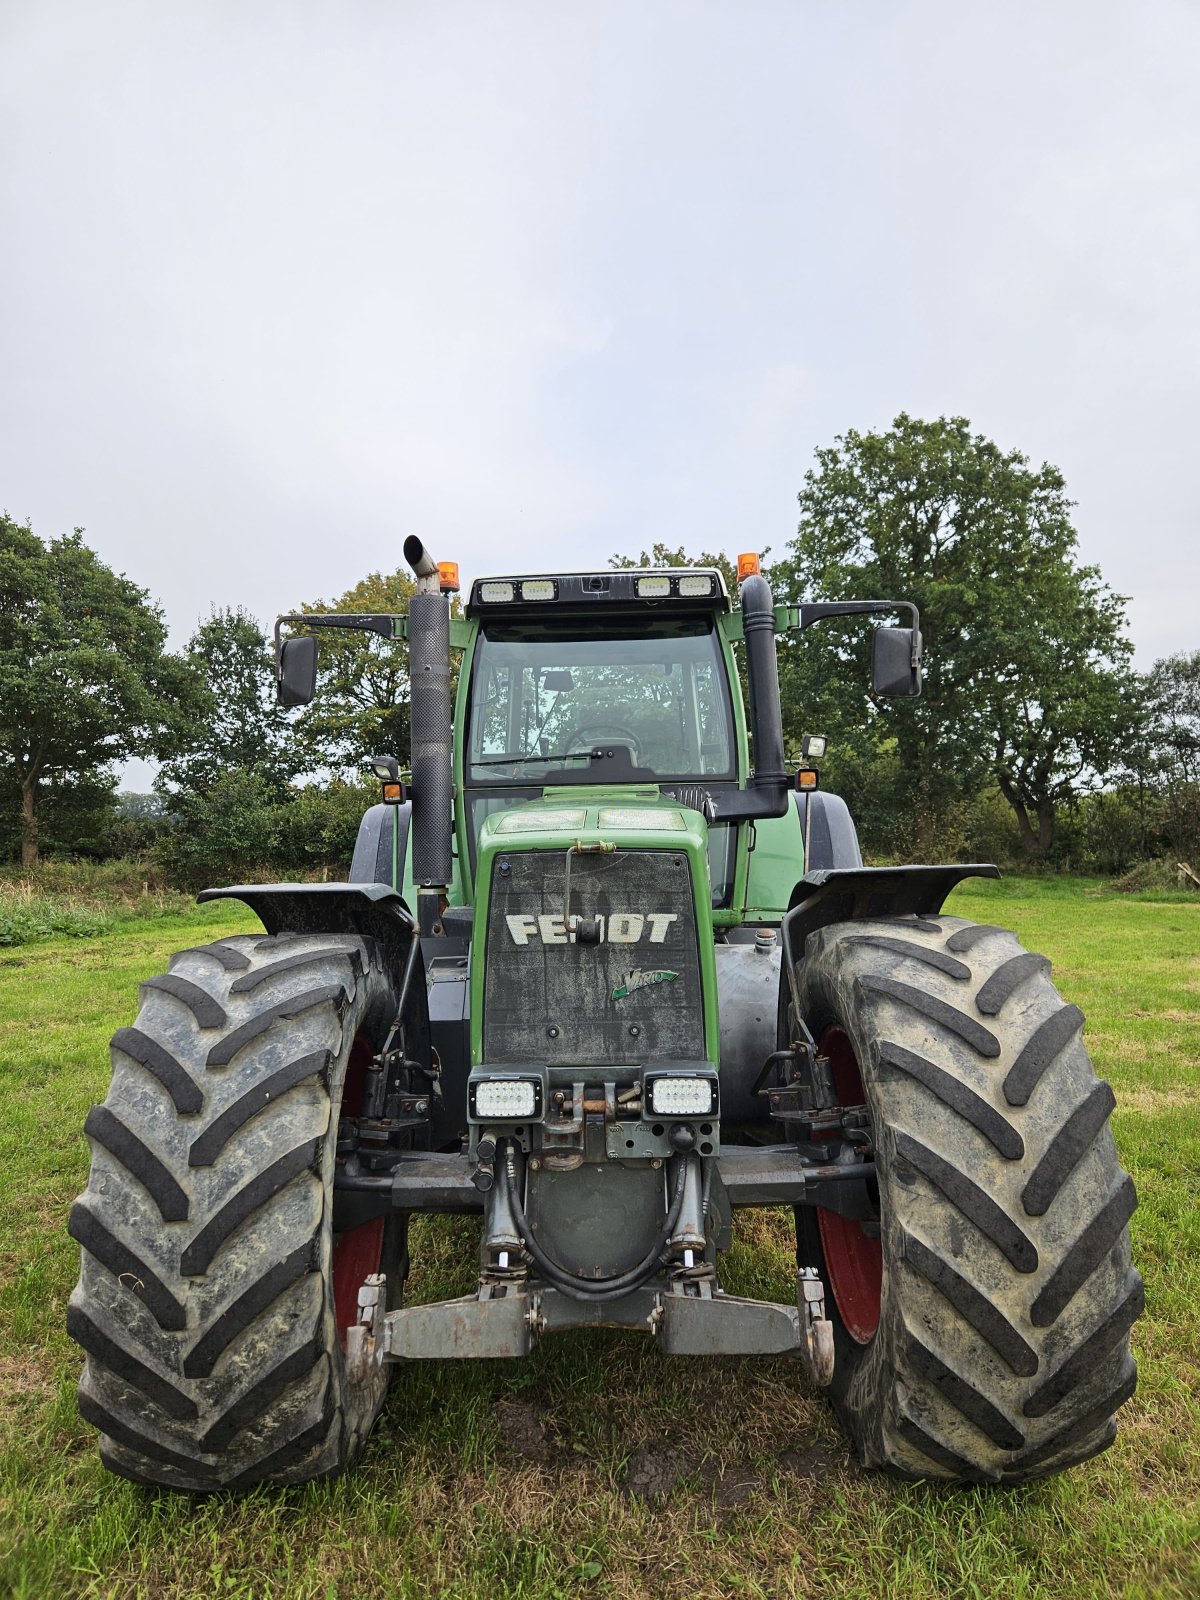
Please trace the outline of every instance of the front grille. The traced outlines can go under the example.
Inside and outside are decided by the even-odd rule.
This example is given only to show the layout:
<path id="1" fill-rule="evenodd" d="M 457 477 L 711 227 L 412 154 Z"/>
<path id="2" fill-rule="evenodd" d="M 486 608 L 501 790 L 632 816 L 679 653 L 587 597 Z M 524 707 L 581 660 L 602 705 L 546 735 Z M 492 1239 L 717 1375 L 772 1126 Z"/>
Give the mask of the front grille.
<path id="1" fill-rule="evenodd" d="M 486 1062 L 536 1061 L 583 1066 L 705 1058 L 703 1009 L 691 882 L 686 855 L 674 851 L 636 850 L 571 854 L 569 937 L 563 930 L 566 851 L 511 852 L 494 860 L 489 908 L 483 1031 Z M 599 944 L 580 943 L 574 936 L 580 918 L 598 919 Z"/>

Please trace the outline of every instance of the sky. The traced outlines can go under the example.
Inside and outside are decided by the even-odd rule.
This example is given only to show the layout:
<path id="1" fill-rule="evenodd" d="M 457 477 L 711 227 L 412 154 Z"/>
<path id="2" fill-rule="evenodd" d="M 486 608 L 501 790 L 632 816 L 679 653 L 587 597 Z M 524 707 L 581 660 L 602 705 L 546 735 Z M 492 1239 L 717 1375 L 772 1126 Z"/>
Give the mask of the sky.
<path id="1" fill-rule="evenodd" d="M 1137 665 L 1200 645 L 1200 512 L 1200 6 L 1190 0 L 465 0 L 0 1 L 0 507 L 47 538 L 83 526 L 88 543 L 162 604 L 177 648 L 213 606 L 242 605 L 263 621 L 398 566 L 407 533 L 474 573 L 597 565 L 652 545 L 784 552 L 813 452 L 849 429 L 885 429 L 897 413 L 966 416 L 978 432 L 1065 473 L 1083 558 L 1126 596 Z"/>

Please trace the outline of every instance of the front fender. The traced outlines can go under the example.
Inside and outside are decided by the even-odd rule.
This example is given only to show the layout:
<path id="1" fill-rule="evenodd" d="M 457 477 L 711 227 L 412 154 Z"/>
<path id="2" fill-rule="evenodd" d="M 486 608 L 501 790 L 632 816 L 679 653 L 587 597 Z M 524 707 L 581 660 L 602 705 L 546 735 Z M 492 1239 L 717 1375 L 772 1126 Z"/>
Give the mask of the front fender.
<path id="1" fill-rule="evenodd" d="M 338 883 L 288 883 L 242 885 L 205 889 L 196 897 L 200 903 L 227 898 L 245 903 L 259 916 L 267 933 L 352 934 L 376 939 L 398 960 L 406 957 L 417 927 L 403 897 L 386 883 Z"/>

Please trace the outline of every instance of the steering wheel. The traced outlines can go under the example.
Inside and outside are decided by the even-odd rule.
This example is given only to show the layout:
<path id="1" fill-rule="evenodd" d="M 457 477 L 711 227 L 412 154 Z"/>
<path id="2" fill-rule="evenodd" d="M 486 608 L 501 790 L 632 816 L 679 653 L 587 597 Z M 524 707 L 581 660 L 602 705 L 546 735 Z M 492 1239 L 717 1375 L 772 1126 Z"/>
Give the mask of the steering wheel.
<path id="1" fill-rule="evenodd" d="M 582 753 L 583 748 L 589 750 L 599 743 L 614 741 L 629 747 L 632 766 L 640 766 L 640 744 L 637 735 L 627 727 L 616 722 L 608 723 L 599 722 L 578 726 L 568 740 L 567 752 L 571 754 Z"/>

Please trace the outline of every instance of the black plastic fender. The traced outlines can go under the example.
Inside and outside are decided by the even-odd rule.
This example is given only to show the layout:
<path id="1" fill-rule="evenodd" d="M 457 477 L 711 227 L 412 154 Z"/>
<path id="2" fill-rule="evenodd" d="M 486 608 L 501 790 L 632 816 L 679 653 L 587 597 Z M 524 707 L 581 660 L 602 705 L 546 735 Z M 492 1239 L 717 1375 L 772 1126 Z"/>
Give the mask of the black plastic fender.
<path id="1" fill-rule="evenodd" d="M 395 858 L 402 883 L 413 804 L 409 801 L 401 805 L 377 804 L 366 811 L 360 823 L 349 874 L 350 884 L 369 883 L 391 884 Z M 397 834 L 393 856 L 393 832 Z"/>

